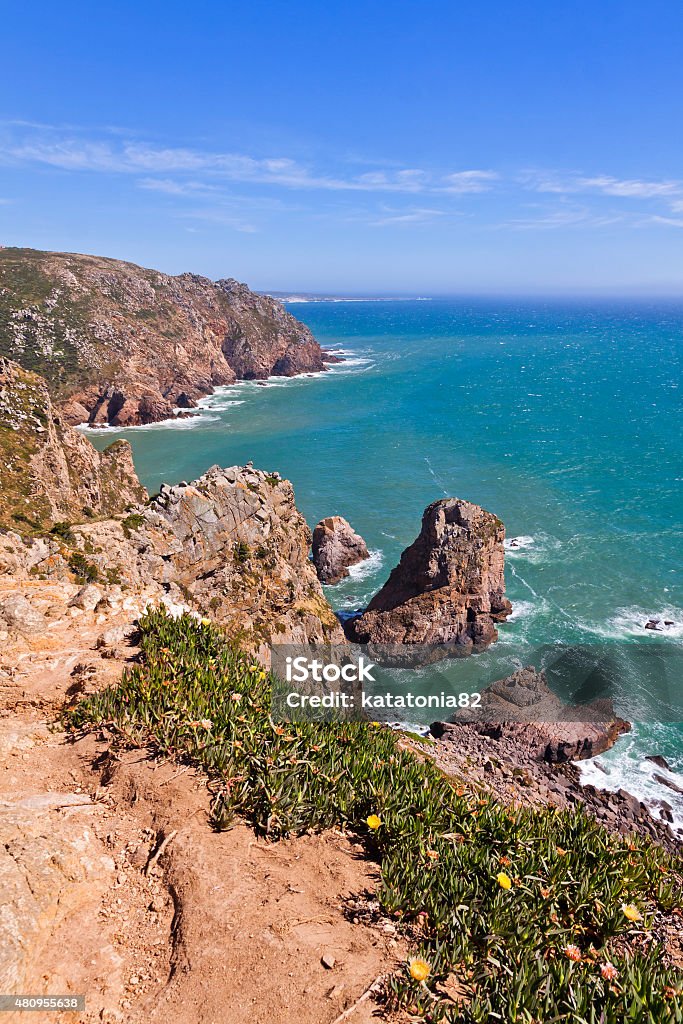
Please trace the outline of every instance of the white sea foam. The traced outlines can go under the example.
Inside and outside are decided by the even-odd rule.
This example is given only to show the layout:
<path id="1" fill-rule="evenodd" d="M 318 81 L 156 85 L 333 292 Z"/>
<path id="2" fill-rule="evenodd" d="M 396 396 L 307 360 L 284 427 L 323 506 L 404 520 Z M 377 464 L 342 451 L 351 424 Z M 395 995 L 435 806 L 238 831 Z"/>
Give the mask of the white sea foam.
<path id="1" fill-rule="evenodd" d="M 507 558 L 523 560 L 534 563 L 542 562 L 553 556 L 562 547 L 562 543 L 556 538 L 550 535 L 541 532 L 533 536 L 529 535 L 520 535 L 507 538 L 503 541 Z"/>
<path id="2" fill-rule="evenodd" d="M 515 554 L 519 553 L 534 546 L 535 540 L 533 536 L 525 535 L 520 535 L 512 538 L 506 538 L 504 542 L 504 547 L 506 551 Z"/>
<path id="3" fill-rule="evenodd" d="M 597 788 L 613 792 L 622 788 L 644 802 L 654 817 L 661 818 L 664 809 L 663 802 L 669 805 L 674 820 L 671 829 L 683 837 L 683 795 L 658 780 L 663 779 L 679 789 L 683 789 L 683 776 L 677 773 L 658 766 L 653 762 L 642 758 L 638 753 L 637 726 L 633 732 L 620 739 L 614 749 L 618 754 L 617 758 L 604 755 L 577 763 L 583 784 L 591 784 Z"/>
<path id="4" fill-rule="evenodd" d="M 83 433 L 93 434 L 114 433 L 118 434 L 124 431 L 146 431 L 158 429 L 191 429 L 199 425 L 220 421 L 220 417 L 215 415 L 206 415 L 202 413 L 180 417 L 176 419 L 167 419 L 147 424 L 124 426 L 93 426 L 88 423 L 78 424 L 75 429 Z"/>
<path id="5" fill-rule="evenodd" d="M 374 574 L 381 567 L 384 558 L 383 553 L 380 549 L 370 550 L 369 557 L 358 563 L 349 567 L 349 575 L 351 579 L 357 582 L 365 579 Z"/>
<path id="6" fill-rule="evenodd" d="M 221 416 L 211 414 L 224 412 L 236 406 L 243 405 L 246 399 L 237 397 L 243 394 L 254 394 L 256 389 L 263 390 L 273 387 L 299 386 L 315 379 L 323 379 L 332 375 L 345 375 L 359 373 L 373 368 L 374 364 L 370 358 L 347 350 L 350 356 L 341 363 L 330 365 L 326 370 L 300 374 L 293 377 L 271 376 L 264 380 L 239 380 L 232 384 L 217 386 L 212 393 L 199 399 L 196 406 L 199 412 L 176 408 L 173 412 L 184 414 L 174 418 L 170 418 L 147 424 L 131 426 L 93 426 L 87 422 L 76 425 L 76 429 L 85 433 L 119 433 L 124 430 L 187 429 L 213 422 L 220 422 Z"/>
<path id="7" fill-rule="evenodd" d="M 528 619 L 535 615 L 542 610 L 542 606 L 545 602 L 525 601 L 514 601 L 512 612 L 502 625 L 515 622 L 524 619 Z"/>
<path id="8" fill-rule="evenodd" d="M 644 609 L 638 606 L 618 608 L 605 623 L 580 623 L 581 627 L 587 631 L 606 639 L 629 639 L 635 636 L 642 638 L 664 638 L 678 640 L 683 639 L 683 610 L 672 607 L 654 611 Z M 658 620 L 658 626 L 656 630 L 645 629 L 645 624 L 651 620 Z M 665 626 L 665 622 L 671 623 Z"/>

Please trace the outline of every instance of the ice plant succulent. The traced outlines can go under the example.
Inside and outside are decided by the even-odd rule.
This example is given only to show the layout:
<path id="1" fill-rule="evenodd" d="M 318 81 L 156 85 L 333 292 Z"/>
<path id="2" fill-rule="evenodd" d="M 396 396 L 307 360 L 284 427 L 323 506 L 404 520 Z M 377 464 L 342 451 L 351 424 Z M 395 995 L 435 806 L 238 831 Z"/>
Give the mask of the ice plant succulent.
<path id="1" fill-rule="evenodd" d="M 412 978 L 419 982 L 425 982 L 431 971 L 430 965 L 422 958 L 412 958 L 409 963 L 409 972 Z"/>
<path id="2" fill-rule="evenodd" d="M 393 731 L 358 722 L 277 724 L 271 717 L 271 694 L 279 682 L 221 632 L 186 615 L 173 620 L 162 611 L 152 611 L 140 620 L 141 660 L 125 672 L 119 684 L 88 697 L 64 717 L 71 730 L 116 727 L 112 741 L 148 747 L 166 757 L 187 759 L 212 779 L 211 825 L 219 831 L 231 828 L 238 816 L 271 840 L 334 828 L 357 831 L 381 866 L 378 901 L 385 916 L 407 923 L 421 953 L 387 980 L 388 1001 L 397 1009 L 446 1022 L 561 1020 L 565 1024 L 599 1021 L 603 1024 L 683 1024 L 676 1001 L 683 985 L 683 975 L 668 963 L 653 934 L 651 945 L 640 946 L 635 928 L 628 934 L 629 905 L 640 920 L 646 906 L 670 913 L 683 904 L 680 861 L 646 840 L 625 841 L 579 809 L 518 807 L 513 811 L 492 798 L 472 815 L 472 799 L 462 786 L 454 787 L 429 758 L 416 757 Z M 428 983 L 454 972 L 473 988 L 472 1005 L 456 1010 Z M 566 953 L 579 941 L 593 944 L 575 965 Z M 500 898 L 498 888 L 515 891 Z"/>
<path id="3" fill-rule="evenodd" d="M 632 904 L 622 904 L 622 911 L 625 917 L 631 922 L 638 922 L 642 920 L 642 915 L 636 906 Z"/>

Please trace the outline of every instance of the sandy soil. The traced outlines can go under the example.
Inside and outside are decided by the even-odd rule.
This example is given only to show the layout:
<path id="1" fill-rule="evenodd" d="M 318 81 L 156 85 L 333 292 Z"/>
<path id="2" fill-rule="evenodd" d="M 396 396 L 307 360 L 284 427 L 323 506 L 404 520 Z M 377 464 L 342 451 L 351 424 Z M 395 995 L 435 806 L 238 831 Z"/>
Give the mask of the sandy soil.
<path id="1" fill-rule="evenodd" d="M 0 918 L 0 993 L 86 994 L 85 1013 L 31 1013 L 32 1024 L 55 1021 L 202 1024 L 331 1024 L 381 976 L 406 955 L 392 923 L 375 915 L 355 919 L 346 901 L 373 895 L 379 872 L 349 837 L 335 832 L 272 844 L 259 840 L 244 824 L 217 835 L 208 826 L 209 793 L 202 777 L 173 763 L 153 761 L 143 750 L 114 755 L 104 737 L 90 736 L 72 743 L 54 724 L 62 702 L 114 681 L 137 650 L 125 646 L 104 657 L 95 645 L 103 630 L 122 623 L 84 612 L 79 617 L 54 621 L 47 630 L 0 652 L 0 886 L 4 893 Z M 368 997 L 347 1018 L 351 1024 L 369 1024 L 378 1006 Z M 6 1013 L 3 1021 L 26 1023 L 26 1014 Z"/>

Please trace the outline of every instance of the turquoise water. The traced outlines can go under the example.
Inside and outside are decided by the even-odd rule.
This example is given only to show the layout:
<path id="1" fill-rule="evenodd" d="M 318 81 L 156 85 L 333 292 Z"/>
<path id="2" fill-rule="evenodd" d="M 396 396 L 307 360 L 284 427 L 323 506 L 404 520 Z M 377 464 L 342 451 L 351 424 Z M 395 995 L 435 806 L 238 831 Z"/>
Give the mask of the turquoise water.
<path id="1" fill-rule="evenodd" d="M 465 688 L 530 661 L 540 644 L 655 644 L 680 651 L 683 640 L 683 582 L 680 563 L 682 451 L 680 385 L 683 338 L 683 304 L 435 301 L 309 302 L 290 306 L 326 346 L 346 351 L 347 362 L 325 374 L 259 385 L 241 384 L 208 398 L 196 420 L 116 432 L 132 441 L 138 473 L 152 492 L 164 481 L 191 480 L 212 465 L 252 462 L 262 469 L 277 469 L 294 483 L 298 504 L 312 526 L 325 515 L 342 513 L 365 538 L 374 556 L 348 581 L 328 590 L 331 601 L 340 609 L 364 605 L 418 531 L 422 509 L 437 497 L 456 494 L 499 514 L 518 546 L 507 553 L 507 587 L 515 610 L 497 645 L 480 657 L 454 663 L 448 674 Z M 626 772 L 643 774 L 643 753 L 662 753 L 683 772 L 683 732 L 666 720 L 675 715 L 652 711 L 641 676 L 631 670 L 621 682 L 632 714 L 640 708 L 647 722 L 603 760 L 614 783 Z M 648 617 L 673 620 L 665 634 L 653 636 L 642 629 Z M 112 440 L 112 431 L 89 435 L 100 448 Z"/>

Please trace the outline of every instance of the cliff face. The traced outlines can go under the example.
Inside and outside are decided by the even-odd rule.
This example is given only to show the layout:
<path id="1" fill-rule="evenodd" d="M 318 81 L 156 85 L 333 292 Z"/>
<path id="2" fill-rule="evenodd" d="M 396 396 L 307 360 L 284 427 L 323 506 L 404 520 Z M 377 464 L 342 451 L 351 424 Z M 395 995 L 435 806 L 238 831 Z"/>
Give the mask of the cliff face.
<path id="1" fill-rule="evenodd" d="M 80 434 L 67 425 L 53 407 L 45 380 L 0 356 L 0 460 L 2 464 L 0 496 L 0 526 L 36 530 L 47 529 L 58 521 L 83 519 L 89 516 L 117 514 L 130 504 L 143 500 L 147 494 L 135 475 L 130 446 L 126 441 L 117 441 L 101 454 Z"/>
<path id="2" fill-rule="evenodd" d="M 385 585 L 373 598 L 364 614 L 349 625 L 352 638 L 359 643 L 453 645 L 460 654 L 485 647 L 498 637 L 493 623 L 505 618 L 511 611 L 510 602 L 505 598 L 504 567 L 504 526 L 495 516 L 476 505 L 452 497 L 435 502 L 424 511 L 420 535 L 404 552 Z"/>
<path id="3" fill-rule="evenodd" d="M 126 518 L 82 525 L 73 529 L 74 545 L 101 579 L 112 578 L 136 594 L 152 589 L 180 604 L 185 603 L 227 627 L 228 633 L 251 649 L 264 649 L 268 643 L 344 642 L 341 628 L 324 596 L 308 554 L 311 540 L 310 530 L 296 506 L 290 482 L 248 467 L 213 468 L 193 483 L 161 488 L 160 495 L 147 505 L 136 507 Z"/>
<path id="4" fill-rule="evenodd" d="M 217 385 L 232 383 L 236 378 L 253 379 L 323 370 L 328 360 L 308 329 L 287 312 L 281 302 L 254 293 L 234 280 L 213 281 L 193 274 L 171 276 L 120 261 L 90 256 L 8 248 L 0 250 L 0 354 L 43 376 L 67 423 L 86 422 L 124 426 L 157 421 L 172 416 L 176 407 L 190 407 Z"/>

